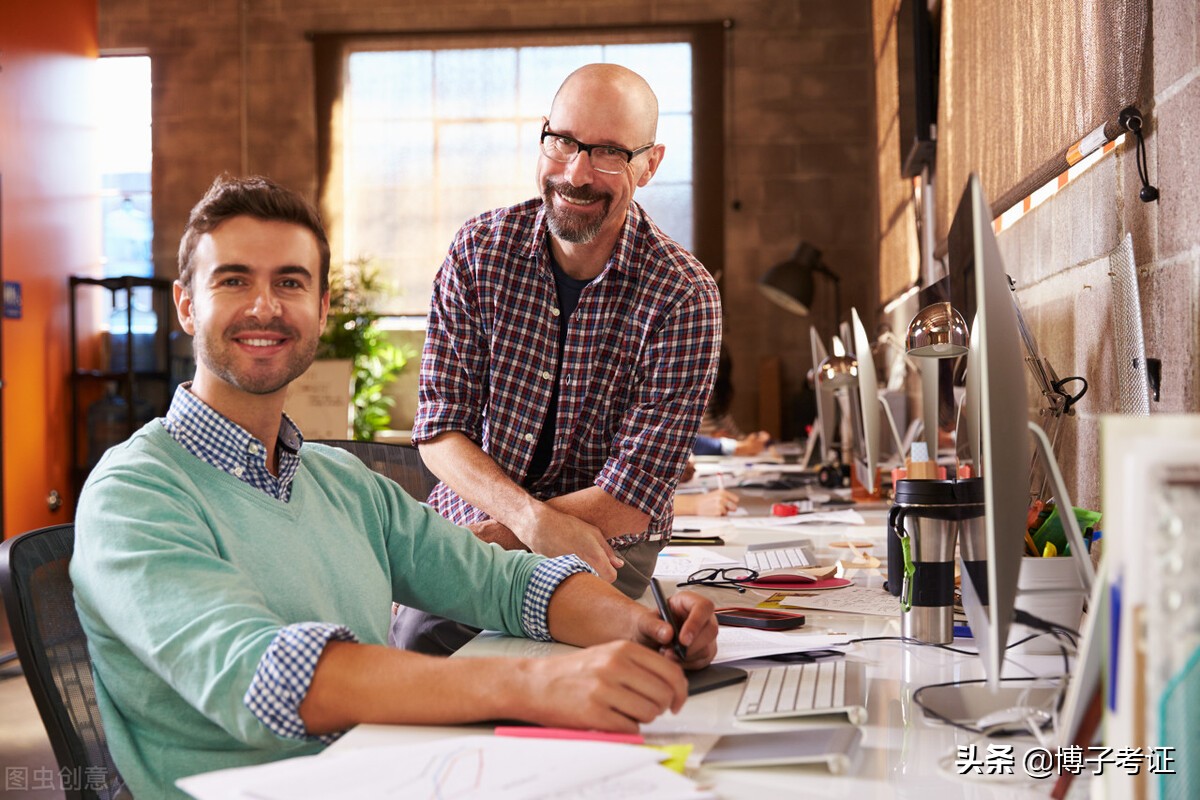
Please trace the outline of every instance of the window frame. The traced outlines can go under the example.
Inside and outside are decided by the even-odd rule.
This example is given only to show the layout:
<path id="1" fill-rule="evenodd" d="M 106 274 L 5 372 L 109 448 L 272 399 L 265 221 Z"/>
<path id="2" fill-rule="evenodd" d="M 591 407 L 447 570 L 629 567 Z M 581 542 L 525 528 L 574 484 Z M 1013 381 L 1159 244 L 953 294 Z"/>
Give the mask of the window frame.
<path id="1" fill-rule="evenodd" d="M 368 49 L 422 49 L 551 46 L 578 44 L 629 44 L 685 41 L 692 46 L 693 184 L 693 254 L 715 275 L 721 275 L 725 248 L 724 109 L 725 22 L 700 23 L 604 27 L 495 30 L 451 30 L 408 32 L 353 32 L 309 33 L 313 51 L 317 148 L 317 196 L 328 230 L 332 252 L 339 254 L 344 250 L 342 175 L 337 173 L 335 151 L 342 139 L 340 105 L 350 52 Z"/>

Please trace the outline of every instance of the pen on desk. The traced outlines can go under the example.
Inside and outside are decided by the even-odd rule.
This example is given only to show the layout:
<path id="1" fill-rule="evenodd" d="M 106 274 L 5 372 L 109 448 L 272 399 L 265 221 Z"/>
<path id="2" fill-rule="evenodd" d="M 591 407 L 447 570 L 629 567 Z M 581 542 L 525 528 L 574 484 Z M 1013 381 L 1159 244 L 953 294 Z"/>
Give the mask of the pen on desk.
<path id="1" fill-rule="evenodd" d="M 672 643 L 676 654 L 681 664 L 686 660 L 686 650 L 679 640 L 679 627 L 667 604 L 660 585 L 656 578 L 651 578 L 650 583 L 651 591 L 660 615 L 663 619 L 671 625 L 674 634 Z"/>
<path id="2" fill-rule="evenodd" d="M 723 475 L 721 472 L 717 472 L 716 477 L 718 490 L 724 491 L 725 487 L 724 484 Z"/>

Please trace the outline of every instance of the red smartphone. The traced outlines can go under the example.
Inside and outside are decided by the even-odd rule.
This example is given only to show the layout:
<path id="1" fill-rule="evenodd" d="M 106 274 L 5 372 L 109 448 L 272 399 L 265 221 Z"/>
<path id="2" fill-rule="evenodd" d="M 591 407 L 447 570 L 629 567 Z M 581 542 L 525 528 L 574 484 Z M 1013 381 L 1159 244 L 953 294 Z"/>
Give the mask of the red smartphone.
<path id="1" fill-rule="evenodd" d="M 805 615 L 768 609 L 745 607 L 729 607 L 716 609 L 715 614 L 719 624 L 740 627 L 747 627 L 773 631 L 789 630 L 801 627 L 805 624 Z"/>

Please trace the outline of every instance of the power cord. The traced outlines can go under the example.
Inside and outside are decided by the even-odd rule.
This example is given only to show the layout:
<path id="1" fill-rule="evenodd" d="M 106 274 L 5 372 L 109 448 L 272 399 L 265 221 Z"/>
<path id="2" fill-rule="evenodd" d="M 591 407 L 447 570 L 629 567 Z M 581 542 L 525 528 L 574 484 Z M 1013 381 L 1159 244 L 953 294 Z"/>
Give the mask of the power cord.
<path id="1" fill-rule="evenodd" d="M 917 688 L 911 699 L 926 715 L 955 728 L 980 736 L 1013 736 L 1022 734 L 1007 727 L 983 728 L 961 723 L 944 716 L 924 703 L 920 698 L 924 690 L 987 683 L 986 679 L 974 679 L 931 684 Z M 1022 610 L 1015 610 L 1014 622 L 1051 634 L 1068 642 L 1072 651 L 1077 649 L 1078 632 L 1049 622 Z M 893 641 L 934 648 L 962 655 L 977 656 L 979 652 L 902 636 L 875 636 L 850 639 L 848 644 L 867 642 Z M 1030 734 L 1040 741 L 1042 731 L 1056 724 L 1058 715 L 1065 701 L 1065 691 L 1060 690 L 1056 699 L 1053 713 L 1043 719 L 1031 712 L 1023 721 Z M 1001 682 L 1063 680 L 1070 677 L 1069 649 L 1060 643 L 1060 649 L 1063 659 L 1063 671 L 1061 675 L 1000 678 Z M 1006 650 L 1019 646 L 1043 634 L 1039 633 L 1023 638 L 1006 646 Z"/>

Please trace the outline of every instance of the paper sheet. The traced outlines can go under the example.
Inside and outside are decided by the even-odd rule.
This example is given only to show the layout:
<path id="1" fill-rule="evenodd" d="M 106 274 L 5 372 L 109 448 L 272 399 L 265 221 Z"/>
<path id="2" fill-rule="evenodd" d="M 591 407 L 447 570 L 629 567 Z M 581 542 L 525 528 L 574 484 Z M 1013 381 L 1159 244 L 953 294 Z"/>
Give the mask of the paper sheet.
<path id="1" fill-rule="evenodd" d="M 398 797 L 453 797 L 457 799 L 524 800 L 559 798 L 697 798 L 694 782 L 658 766 L 661 752 L 636 746 L 592 742 L 525 739 L 485 736 L 464 736 L 418 744 L 368 748 L 202 774 L 177 781 L 179 787 L 199 800 L 324 800 L 331 797 L 353 797 L 357 800 L 391 800 Z"/>
<path id="2" fill-rule="evenodd" d="M 718 653 L 712 663 L 727 663 L 772 655 L 815 649 L 821 649 L 847 644 L 852 637 L 847 634 L 831 634 L 800 632 L 775 632 L 727 626 L 720 626 L 718 633 Z"/>
<path id="3" fill-rule="evenodd" d="M 657 577 L 678 578 L 682 579 L 704 567 L 727 566 L 737 566 L 741 563 L 706 548 L 691 546 L 667 546 L 660 551 L 653 574 Z"/>
<path id="4" fill-rule="evenodd" d="M 861 586 L 850 586 L 831 593 L 827 592 L 806 594 L 802 592 L 791 594 L 779 600 L 778 605 L 782 607 L 826 610 L 880 616 L 900 617 L 901 611 L 900 600 L 881 588 L 873 588 Z"/>
<path id="5" fill-rule="evenodd" d="M 862 525 L 866 522 L 860 513 L 853 509 L 840 509 L 842 510 L 813 512 L 786 517 L 754 517 L 734 520 L 732 524 L 739 528 L 751 528 L 776 527 L 818 523 L 823 524 L 843 524 Z"/>
<path id="6" fill-rule="evenodd" d="M 728 517 L 694 516 L 682 516 L 678 515 L 674 517 L 673 529 L 679 531 L 703 531 L 731 526 L 731 522 Z"/>

